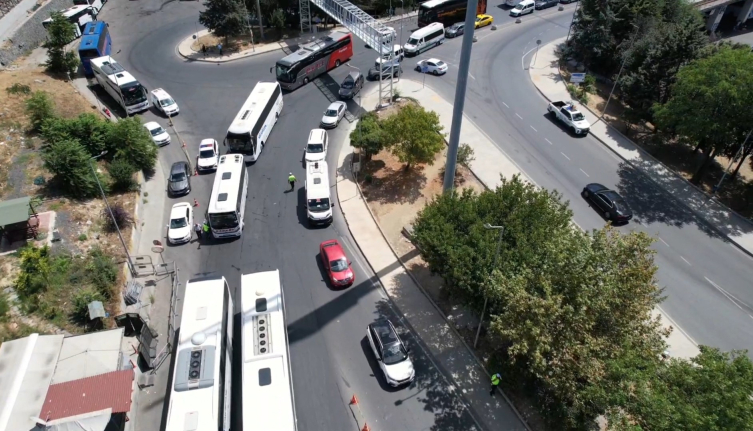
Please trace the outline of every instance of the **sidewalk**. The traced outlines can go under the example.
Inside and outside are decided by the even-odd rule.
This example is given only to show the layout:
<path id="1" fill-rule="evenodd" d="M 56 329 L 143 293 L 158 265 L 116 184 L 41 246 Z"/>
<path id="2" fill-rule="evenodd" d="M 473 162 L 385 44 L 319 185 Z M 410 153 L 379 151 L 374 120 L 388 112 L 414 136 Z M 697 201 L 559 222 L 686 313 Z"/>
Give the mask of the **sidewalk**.
<path id="1" fill-rule="evenodd" d="M 746 253 L 753 256 L 753 223 L 720 203 L 668 168 L 612 127 L 607 125 L 602 121 L 597 122 L 598 116 L 586 108 L 581 110 L 592 125 L 591 134 L 628 163 L 642 172 L 659 185 L 720 234 L 726 237 Z M 539 48 L 537 63 L 529 68 L 530 77 L 537 88 L 548 100 L 572 100 L 559 71 L 557 58 L 554 52 L 557 45 L 563 42 L 565 38 L 561 38 Z M 584 106 L 576 101 L 577 105 Z"/>
<path id="2" fill-rule="evenodd" d="M 209 34 L 209 30 L 202 30 L 183 39 L 178 46 L 178 53 L 183 57 L 192 61 L 197 61 L 217 63 L 222 63 L 247 58 L 264 53 L 280 50 L 284 50 L 288 52 L 297 50 L 298 45 L 310 42 L 320 37 L 327 35 L 330 31 L 343 28 L 340 24 L 317 32 L 304 34 L 298 37 L 276 42 L 257 44 L 253 48 L 230 54 L 220 56 L 215 47 L 207 47 L 208 51 L 206 55 L 199 51 L 195 51 L 190 47 L 196 39 Z M 392 18 L 383 18 L 378 21 L 389 26 L 389 24 L 403 19 L 408 19 L 417 16 L 417 12 L 411 12 L 404 15 L 396 16 Z"/>

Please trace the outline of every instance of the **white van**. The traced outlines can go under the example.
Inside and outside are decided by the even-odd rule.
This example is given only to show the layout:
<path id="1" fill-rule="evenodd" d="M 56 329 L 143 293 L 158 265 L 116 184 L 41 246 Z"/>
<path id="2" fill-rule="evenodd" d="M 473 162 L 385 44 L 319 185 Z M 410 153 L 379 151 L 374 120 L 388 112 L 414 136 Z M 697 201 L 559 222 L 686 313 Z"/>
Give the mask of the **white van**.
<path id="1" fill-rule="evenodd" d="M 328 135 L 325 130 L 317 128 L 311 130 L 308 140 L 307 145 L 304 149 L 305 153 L 305 162 L 317 162 L 326 160 L 328 145 Z"/>
<path id="2" fill-rule="evenodd" d="M 445 33 L 443 24 L 435 22 L 412 33 L 404 47 L 405 54 L 417 55 L 426 50 L 443 43 L 445 38 Z"/>
<path id="3" fill-rule="evenodd" d="M 401 45 L 395 44 L 393 47 L 393 54 L 392 52 L 393 58 L 392 62 L 395 66 L 404 59 L 404 51 Z M 383 62 L 388 65 L 388 59 L 389 53 L 385 52 L 382 57 L 377 57 L 375 61 L 375 67 L 379 68 L 381 63 Z"/>
<path id="4" fill-rule="evenodd" d="M 534 0 L 523 0 L 516 5 L 510 12 L 510 16 L 516 17 L 530 13 L 533 13 L 535 8 L 535 4 Z"/>
<path id="5" fill-rule="evenodd" d="M 305 184 L 306 200 L 306 208 L 308 221 L 310 225 L 327 224 L 332 222 L 333 216 L 327 165 L 326 161 L 321 161 L 315 162 L 308 162 L 306 165 L 306 180 Z"/>
<path id="6" fill-rule="evenodd" d="M 174 100 L 165 90 L 161 88 L 156 89 L 151 91 L 151 102 L 154 107 L 169 117 L 179 113 L 179 108 L 177 104 Z"/>

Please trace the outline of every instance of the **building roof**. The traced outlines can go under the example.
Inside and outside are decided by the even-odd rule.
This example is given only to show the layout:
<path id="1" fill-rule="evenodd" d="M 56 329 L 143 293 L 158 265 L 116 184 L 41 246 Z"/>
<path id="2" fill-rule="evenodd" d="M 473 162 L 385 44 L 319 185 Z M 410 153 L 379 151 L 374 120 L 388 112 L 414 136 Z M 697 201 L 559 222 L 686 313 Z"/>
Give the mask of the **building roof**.
<path id="1" fill-rule="evenodd" d="M 0 400 L 0 431 L 28 430 L 34 428 L 35 422 L 31 418 L 37 416 L 43 404 L 58 358 L 64 335 L 43 335 L 33 334 L 25 338 L 3 342 L 0 346 Z"/>
<path id="2" fill-rule="evenodd" d="M 96 332 L 83 335 L 67 337 L 63 341 L 57 365 L 50 384 L 57 384 L 111 372 L 118 370 L 120 363 L 120 352 L 124 331 L 124 327 L 111 330 Z"/>
<path id="3" fill-rule="evenodd" d="M 13 199 L 0 202 L 0 226 L 5 226 L 29 220 L 30 197 L 23 197 L 21 198 Z"/>
<path id="4" fill-rule="evenodd" d="M 121 370 L 57 384 L 50 385 L 43 405 L 37 416 L 43 420 L 49 421 L 101 410 L 111 408 L 113 414 L 129 412 L 131 405 L 131 398 L 134 374 L 133 370 Z"/>

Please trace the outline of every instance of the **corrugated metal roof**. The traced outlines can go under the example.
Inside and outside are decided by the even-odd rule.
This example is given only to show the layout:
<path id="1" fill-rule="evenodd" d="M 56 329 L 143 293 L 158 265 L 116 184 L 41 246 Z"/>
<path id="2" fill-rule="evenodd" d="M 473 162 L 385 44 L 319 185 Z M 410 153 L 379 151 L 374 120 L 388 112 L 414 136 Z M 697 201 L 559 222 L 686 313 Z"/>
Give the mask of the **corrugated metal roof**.
<path id="1" fill-rule="evenodd" d="M 0 202 L 0 226 L 5 226 L 25 221 L 29 219 L 29 209 L 30 197 L 24 197 L 20 198 L 14 199 Z"/>
<path id="2" fill-rule="evenodd" d="M 104 409 L 111 408 L 113 414 L 128 412 L 131 406 L 131 397 L 134 375 L 133 370 L 122 370 L 53 385 L 49 387 L 45 401 L 39 414 L 40 418 L 47 421 L 73 416 Z"/>

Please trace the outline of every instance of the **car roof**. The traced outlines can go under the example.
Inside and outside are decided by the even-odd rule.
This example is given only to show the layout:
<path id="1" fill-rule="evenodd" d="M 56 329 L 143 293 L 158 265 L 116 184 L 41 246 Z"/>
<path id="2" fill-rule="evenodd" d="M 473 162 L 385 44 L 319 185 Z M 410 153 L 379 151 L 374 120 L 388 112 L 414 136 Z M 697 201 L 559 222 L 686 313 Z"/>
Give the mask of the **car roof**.
<path id="1" fill-rule="evenodd" d="M 329 105 L 328 109 L 337 109 L 341 106 L 345 105 L 345 103 L 341 102 L 337 101 L 339 102 L 334 102 Z"/>
<path id="2" fill-rule="evenodd" d="M 440 62 L 438 61 L 442 61 L 440 59 L 436 58 L 431 58 L 426 61 L 429 61 L 435 63 Z"/>
<path id="3" fill-rule="evenodd" d="M 399 341 L 396 333 L 389 321 L 385 319 L 379 320 L 371 324 L 372 327 L 379 338 L 382 344 L 386 346 Z"/>
<path id="4" fill-rule="evenodd" d="M 337 240 L 329 240 L 321 243 L 320 247 L 324 249 L 329 259 L 336 259 L 345 258 L 344 250 L 340 244 Z"/>
<path id="5" fill-rule="evenodd" d="M 183 161 L 180 161 L 173 163 L 171 167 L 171 173 L 177 171 L 182 171 L 186 169 L 187 167 L 187 162 Z"/>
<path id="6" fill-rule="evenodd" d="M 620 204 L 626 204 L 623 198 L 616 192 L 612 190 L 608 190 L 602 193 L 602 194 L 607 197 L 614 202 Z"/>
<path id="7" fill-rule="evenodd" d="M 597 183 L 591 183 L 586 186 L 586 188 L 590 191 L 595 193 L 600 192 L 605 190 L 609 190 L 610 189 L 601 184 Z"/>
<path id="8" fill-rule="evenodd" d="M 172 97 L 162 88 L 158 88 L 153 90 L 152 91 L 151 93 L 160 99 L 168 98 Z"/>
<path id="9" fill-rule="evenodd" d="M 170 217 L 171 219 L 175 218 L 179 218 L 185 216 L 185 212 L 186 208 L 190 209 L 191 207 L 192 206 L 188 203 L 184 202 L 180 202 L 173 205 L 171 211 Z"/>
<path id="10" fill-rule="evenodd" d="M 215 141 L 214 139 L 210 138 L 205 138 L 207 139 L 202 139 L 200 143 L 200 147 L 207 145 L 214 145 Z"/>
<path id="11" fill-rule="evenodd" d="M 156 122 L 152 121 L 144 124 L 145 127 L 150 130 L 162 127 Z"/>
<path id="12" fill-rule="evenodd" d="M 346 76 L 346 80 L 350 78 L 350 79 L 354 80 L 358 78 L 361 74 L 359 71 L 350 71 L 348 75 Z"/>

